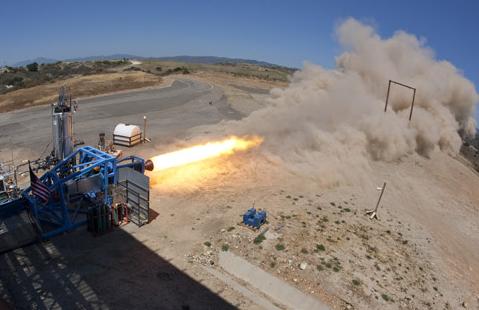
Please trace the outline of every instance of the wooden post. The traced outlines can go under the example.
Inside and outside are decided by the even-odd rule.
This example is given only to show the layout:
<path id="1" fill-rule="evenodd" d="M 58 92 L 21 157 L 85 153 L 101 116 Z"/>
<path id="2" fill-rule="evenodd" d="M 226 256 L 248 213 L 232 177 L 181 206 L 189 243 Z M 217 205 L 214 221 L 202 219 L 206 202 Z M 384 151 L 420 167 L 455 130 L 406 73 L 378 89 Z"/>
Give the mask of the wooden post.
<path id="1" fill-rule="evenodd" d="M 391 82 L 393 81 L 389 80 L 387 92 L 387 95 L 385 105 L 384 112 L 388 111 L 387 110 L 388 103 L 389 99 L 390 90 L 391 86 Z"/>
<path id="2" fill-rule="evenodd" d="M 386 187 L 386 182 L 384 182 L 382 188 L 381 187 L 381 192 L 375 208 L 375 209 L 367 211 L 366 214 L 366 215 L 370 215 L 370 219 L 378 219 L 377 214 L 378 208 L 384 192 Z"/>
<path id="3" fill-rule="evenodd" d="M 415 100 L 416 92 L 416 88 L 410 86 L 391 80 L 389 80 L 388 86 L 386 99 L 385 103 L 384 112 L 388 111 L 387 110 L 389 99 L 391 87 L 391 84 L 395 84 L 409 89 L 413 90 L 413 96 L 411 105 L 410 109 L 409 120 L 410 122 L 412 118 L 412 116 Z"/>
<path id="4" fill-rule="evenodd" d="M 409 120 L 410 122 L 411 120 L 413 111 L 415 99 L 416 93 L 416 89 L 414 89 L 412 102 L 410 111 Z"/>

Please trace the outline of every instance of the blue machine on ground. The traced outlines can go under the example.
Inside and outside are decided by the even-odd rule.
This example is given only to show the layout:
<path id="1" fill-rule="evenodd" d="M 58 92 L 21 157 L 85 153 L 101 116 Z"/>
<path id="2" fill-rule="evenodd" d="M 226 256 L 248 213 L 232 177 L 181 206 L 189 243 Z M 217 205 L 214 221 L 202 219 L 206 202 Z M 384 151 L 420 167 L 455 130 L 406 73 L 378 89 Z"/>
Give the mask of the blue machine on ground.
<path id="1" fill-rule="evenodd" d="M 100 205 L 111 206 L 113 200 L 110 185 L 116 184 L 118 179 L 118 168 L 130 167 L 142 173 L 144 172 L 144 160 L 138 157 L 130 156 L 118 162 L 115 157 L 90 146 L 85 146 L 76 150 L 58 163 L 50 170 L 40 177 L 40 181 L 48 187 L 51 194 L 48 202 L 44 203 L 31 193 L 31 187 L 26 188 L 22 193 L 23 198 L 27 200 L 29 208 L 43 239 L 47 239 L 85 224 L 86 220 L 87 207 L 93 205 Z"/>
<path id="2" fill-rule="evenodd" d="M 252 227 L 256 229 L 259 229 L 261 225 L 263 225 L 266 221 L 267 214 L 266 211 L 262 210 L 263 211 L 258 211 L 254 208 L 252 208 L 247 210 L 247 211 L 243 216 L 243 224 Z"/>

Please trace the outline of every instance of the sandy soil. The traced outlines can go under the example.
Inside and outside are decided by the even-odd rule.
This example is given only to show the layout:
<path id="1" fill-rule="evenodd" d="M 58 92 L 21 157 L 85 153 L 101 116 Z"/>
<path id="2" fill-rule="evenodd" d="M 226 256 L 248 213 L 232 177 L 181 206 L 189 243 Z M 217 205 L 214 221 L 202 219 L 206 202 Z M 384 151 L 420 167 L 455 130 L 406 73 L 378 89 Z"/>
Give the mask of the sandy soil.
<path id="1" fill-rule="evenodd" d="M 301 289 L 327 302 L 332 308 L 389 309 L 456 309 L 464 303 L 477 308 L 479 255 L 478 242 L 478 196 L 472 191 L 479 183 L 478 177 L 465 166 L 444 154 L 437 152 L 432 159 L 413 157 L 401 163 L 391 165 L 373 163 L 378 173 L 371 176 L 369 184 L 352 184 L 346 187 L 323 188 L 312 180 L 288 172 L 285 167 L 273 166 L 251 154 L 215 165 L 224 166 L 207 172 L 208 179 L 201 173 L 194 179 L 194 171 L 206 171 L 208 166 L 183 168 L 188 186 L 178 187 L 179 182 L 164 178 L 154 186 L 157 199 L 162 198 L 156 209 L 160 214 L 171 213 L 167 226 L 184 225 L 194 230 L 194 234 L 187 229 L 183 232 L 178 231 L 174 238 L 181 243 L 188 241 L 195 248 L 188 256 L 191 262 L 199 262 L 207 265 L 216 260 L 216 254 L 227 244 L 230 250 Z M 269 217 L 264 241 L 254 241 L 260 233 L 238 225 L 242 213 L 253 205 L 268 211 Z M 379 220 L 371 220 L 364 214 L 367 209 L 373 208 L 379 195 L 375 187 L 387 179 L 388 183 L 379 213 Z M 304 271 L 299 268 L 302 262 L 308 264 Z"/>

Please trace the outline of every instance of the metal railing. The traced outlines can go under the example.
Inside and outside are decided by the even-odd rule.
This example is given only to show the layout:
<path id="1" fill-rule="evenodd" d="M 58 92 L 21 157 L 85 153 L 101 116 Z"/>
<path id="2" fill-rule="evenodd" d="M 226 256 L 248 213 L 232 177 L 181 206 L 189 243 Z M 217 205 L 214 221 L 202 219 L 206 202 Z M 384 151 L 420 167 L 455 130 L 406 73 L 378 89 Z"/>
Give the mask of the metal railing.
<path id="1" fill-rule="evenodd" d="M 113 134 L 113 144 L 117 145 L 130 147 L 135 145 L 141 143 L 142 139 L 142 133 L 138 133 L 138 134 L 131 136 L 125 136 L 121 135 Z"/>
<path id="2" fill-rule="evenodd" d="M 148 188 L 144 188 L 128 179 L 118 183 L 117 192 L 124 198 L 125 202 L 128 206 L 129 210 L 129 215 L 128 213 L 129 220 L 136 224 L 137 226 L 141 226 L 149 222 L 149 201 L 150 197 Z"/>

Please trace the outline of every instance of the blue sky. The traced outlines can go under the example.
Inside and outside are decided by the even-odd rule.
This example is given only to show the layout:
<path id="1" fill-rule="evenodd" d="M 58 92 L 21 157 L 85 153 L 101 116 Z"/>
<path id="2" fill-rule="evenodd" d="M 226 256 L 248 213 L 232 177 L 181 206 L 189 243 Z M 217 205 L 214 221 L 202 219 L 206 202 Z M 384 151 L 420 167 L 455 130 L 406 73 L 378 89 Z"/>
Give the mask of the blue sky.
<path id="1" fill-rule="evenodd" d="M 477 58 L 479 47 L 479 1 L 427 1 L 352 1 L 190 1 L 41 1 L 1 0 L 0 5 L 0 64 L 12 63 L 41 56 L 55 59 L 117 53 L 129 53 L 145 56 L 210 55 L 257 59 L 290 66 L 301 67 L 304 59 L 331 68 L 334 64 L 334 58 L 340 51 L 333 34 L 335 26 L 343 19 L 350 16 L 375 25 L 382 36 L 389 36 L 397 30 L 401 29 L 427 39 L 427 43 L 436 51 L 437 58 L 449 60 L 462 70 L 467 77 L 479 86 L 479 62 Z"/>

